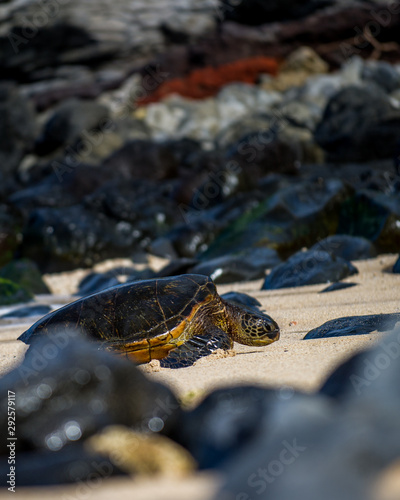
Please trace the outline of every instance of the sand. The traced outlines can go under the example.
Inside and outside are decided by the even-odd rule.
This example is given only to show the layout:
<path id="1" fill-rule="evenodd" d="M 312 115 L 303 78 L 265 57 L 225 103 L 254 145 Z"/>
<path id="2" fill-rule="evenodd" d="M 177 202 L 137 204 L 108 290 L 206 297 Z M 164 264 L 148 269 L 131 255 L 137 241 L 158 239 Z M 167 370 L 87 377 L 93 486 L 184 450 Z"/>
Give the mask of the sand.
<path id="1" fill-rule="evenodd" d="M 281 337 L 278 342 L 263 348 L 254 348 L 235 344 L 233 357 L 213 355 L 198 361 L 194 366 L 177 370 L 161 369 L 153 371 L 143 367 L 150 378 L 167 384 L 186 401 L 193 404 L 214 388 L 247 383 L 280 388 L 284 391 L 298 390 L 313 391 L 318 389 L 331 371 L 343 361 L 356 352 L 370 347 L 382 337 L 381 333 L 348 337 L 312 340 L 301 340 L 309 330 L 329 320 L 343 316 L 400 312 L 400 276 L 389 272 L 396 259 L 397 255 L 384 255 L 374 259 L 355 262 L 360 273 L 345 280 L 358 284 L 353 287 L 329 293 L 318 294 L 327 285 L 318 285 L 273 291 L 260 291 L 262 280 L 218 287 L 220 294 L 232 290 L 249 293 L 258 299 L 266 311 L 277 321 L 281 328 Z M 220 480 L 217 475 L 197 474 L 191 478 L 177 482 L 167 478 L 152 480 L 109 479 L 96 488 L 89 487 L 83 498 L 113 498 L 117 487 L 120 498 L 146 499 L 155 497 L 160 500 L 181 499 L 207 500 L 217 488 Z M 14 323 L 0 326 L 0 374 L 4 374 L 22 361 L 26 347 L 17 338 L 30 324 Z M 21 488 L 13 498 L 51 498 L 61 495 L 66 498 L 82 498 L 82 493 L 77 493 L 76 485 L 66 487 L 29 489 Z M 48 281 L 55 292 L 72 293 L 77 281 L 77 276 L 81 271 L 55 276 L 49 276 Z M 39 297 L 51 303 L 65 303 L 72 298 L 66 294 L 55 297 Z M 400 494 L 397 489 L 397 499 Z"/>

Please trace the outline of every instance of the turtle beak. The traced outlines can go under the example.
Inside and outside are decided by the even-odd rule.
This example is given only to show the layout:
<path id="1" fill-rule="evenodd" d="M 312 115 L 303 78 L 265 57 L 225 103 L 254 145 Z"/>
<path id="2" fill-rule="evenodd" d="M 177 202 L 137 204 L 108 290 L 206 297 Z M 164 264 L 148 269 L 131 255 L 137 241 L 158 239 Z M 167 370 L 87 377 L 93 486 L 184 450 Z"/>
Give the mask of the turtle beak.
<path id="1" fill-rule="evenodd" d="M 270 333 L 269 332 L 266 336 L 269 340 L 270 338 L 271 343 L 276 341 L 279 340 L 280 336 L 280 330 L 278 326 L 275 330 Z"/>
<path id="2" fill-rule="evenodd" d="M 269 324 L 270 331 L 263 336 L 263 338 L 264 342 L 268 341 L 268 343 L 271 343 L 276 341 L 279 340 L 280 336 L 280 329 L 277 323 L 271 318 L 270 319 L 270 326 Z"/>

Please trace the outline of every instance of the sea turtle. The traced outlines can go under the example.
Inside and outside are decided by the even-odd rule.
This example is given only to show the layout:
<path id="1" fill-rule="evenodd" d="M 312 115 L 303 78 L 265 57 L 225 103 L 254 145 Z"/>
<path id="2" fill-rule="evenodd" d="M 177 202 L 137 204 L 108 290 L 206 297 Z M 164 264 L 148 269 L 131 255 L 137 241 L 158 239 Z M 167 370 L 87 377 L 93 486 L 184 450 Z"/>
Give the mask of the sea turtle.
<path id="1" fill-rule="evenodd" d="M 36 338 L 57 330 L 73 327 L 83 331 L 85 335 L 103 342 L 105 348 L 128 356 L 138 363 L 146 363 L 153 359 L 162 359 L 162 366 L 174 368 L 188 366 L 201 357 L 209 354 L 219 348 L 226 349 L 232 348 L 234 341 L 249 346 L 265 346 L 279 339 L 279 327 L 272 318 L 256 309 L 238 305 L 220 297 L 212 280 L 204 275 L 187 274 L 171 277 L 147 280 L 115 286 L 94 294 L 86 296 L 43 317 L 18 338 L 24 342 L 29 344 Z"/>

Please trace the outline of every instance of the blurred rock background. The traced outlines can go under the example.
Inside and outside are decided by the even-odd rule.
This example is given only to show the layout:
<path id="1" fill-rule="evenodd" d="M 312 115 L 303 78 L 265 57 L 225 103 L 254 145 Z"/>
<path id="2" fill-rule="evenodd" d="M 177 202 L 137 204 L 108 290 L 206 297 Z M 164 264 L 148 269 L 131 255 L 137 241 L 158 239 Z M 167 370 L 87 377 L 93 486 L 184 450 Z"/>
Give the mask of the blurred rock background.
<path id="1" fill-rule="evenodd" d="M 400 240 L 400 206 L 398 201 L 400 136 L 400 8 L 394 2 L 329 0 L 270 2 L 258 0 L 189 0 L 86 2 L 51 0 L 40 2 L 0 1 L 0 265 L 22 257 L 33 260 L 44 273 L 91 266 L 103 259 L 149 253 L 170 259 L 192 259 L 186 270 L 213 258 L 228 276 L 237 260 L 256 260 L 255 268 L 241 274 L 241 279 L 252 279 L 299 250 L 333 234 L 367 238 L 377 252 L 398 252 Z M 262 252 L 270 252 L 267 261 L 255 258 Z"/>

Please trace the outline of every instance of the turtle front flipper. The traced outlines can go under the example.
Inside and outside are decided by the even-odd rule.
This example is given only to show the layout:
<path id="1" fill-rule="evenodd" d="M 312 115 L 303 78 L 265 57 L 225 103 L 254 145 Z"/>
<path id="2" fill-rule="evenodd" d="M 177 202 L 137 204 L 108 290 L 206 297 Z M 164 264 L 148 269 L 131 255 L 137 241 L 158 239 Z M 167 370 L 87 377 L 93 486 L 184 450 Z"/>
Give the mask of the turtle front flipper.
<path id="1" fill-rule="evenodd" d="M 160 361 L 161 367 L 174 369 L 191 366 L 196 361 L 201 358 L 209 355 L 218 349 L 222 349 L 227 350 L 232 348 L 233 342 L 225 332 L 217 328 L 216 328 L 204 334 L 195 335 L 183 344 L 170 352 L 167 357 Z"/>

